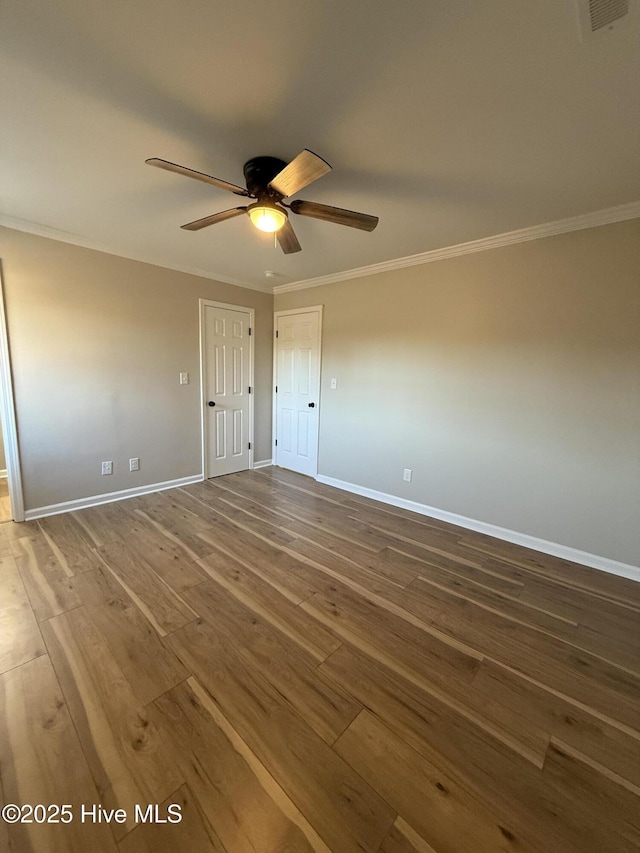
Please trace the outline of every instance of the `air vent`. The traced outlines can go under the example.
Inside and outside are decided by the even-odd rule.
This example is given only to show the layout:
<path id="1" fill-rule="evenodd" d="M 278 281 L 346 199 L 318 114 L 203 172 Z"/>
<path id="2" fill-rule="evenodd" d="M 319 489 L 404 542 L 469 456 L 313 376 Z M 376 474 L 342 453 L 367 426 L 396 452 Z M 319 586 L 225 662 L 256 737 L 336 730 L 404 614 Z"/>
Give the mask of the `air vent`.
<path id="1" fill-rule="evenodd" d="M 629 12 L 630 0 L 578 0 L 578 7 L 582 37 L 586 38 L 605 33 L 622 25 Z"/>

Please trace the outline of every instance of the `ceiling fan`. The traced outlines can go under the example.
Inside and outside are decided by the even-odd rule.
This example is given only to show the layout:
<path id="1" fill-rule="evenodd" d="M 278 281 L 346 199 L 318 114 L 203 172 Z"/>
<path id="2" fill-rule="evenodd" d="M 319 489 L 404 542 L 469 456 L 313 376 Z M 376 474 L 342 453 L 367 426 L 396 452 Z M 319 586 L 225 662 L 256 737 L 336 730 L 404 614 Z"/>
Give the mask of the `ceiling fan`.
<path id="1" fill-rule="evenodd" d="M 225 210 L 183 225 L 183 230 L 196 231 L 246 213 L 257 228 L 266 232 L 275 232 L 279 244 L 286 255 L 302 250 L 289 219 L 288 211 L 302 215 L 372 232 L 378 224 L 378 217 L 327 205 L 295 199 L 289 205 L 283 201 L 332 170 L 331 166 L 323 159 L 306 148 L 289 163 L 271 156 L 261 156 L 250 159 L 243 167 L 246 189 L 231 183 L 159 158 L 146 159 L 147 164 L 199 180 L 241 196 L 257 200 L 251 204 Z"/>

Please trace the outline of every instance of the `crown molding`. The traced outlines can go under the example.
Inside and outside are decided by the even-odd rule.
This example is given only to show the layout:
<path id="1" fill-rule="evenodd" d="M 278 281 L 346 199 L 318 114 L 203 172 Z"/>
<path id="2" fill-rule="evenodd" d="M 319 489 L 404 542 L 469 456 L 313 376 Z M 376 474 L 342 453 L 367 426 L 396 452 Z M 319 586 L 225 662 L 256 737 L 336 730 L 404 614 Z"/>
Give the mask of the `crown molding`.
<path id="1" fill-rule="evenodd" d="M 496 235 L 425 252 L 315 278 L 278 285 L 273 288 L 273 293 L 278 294 L 315 287 L 446 259 L 575 231 L 599 226 L 640 217 L 640 200 L 626 204 L 594 212 Z"/>
<path id="2" fill-rule="evenodd" d="M 161 264 L 145 256 L 129 252 L 124 253 L 84 237 L 37 223 L 0 214 L 0 225 L 5 227 L 131 260 L 248 289 L 277 294 L 296 291 L 437 261 L 570 232 L 599 226 L 640 217 L 640 200 L 630 203 L 560 220 L 500 234 L 404 257 L 313 278 L 274 286 L 272 291 L 250 285 L 239 280 L 219 275 L 214 275 L 206 271 L 181 265 Z"/>
<path id="3" fill-rule="evenodd" d="M 186 266 L 160 263 L 147 257 L 136 253 L 126 252 L 107 247 L 99 242 L 73 233 L 60 230 L 41 224 L 0 214 L 0 226 L 81 247 L 158 267 L 204 278 L 226 284 L 237 286 L 246 289 L 258 290 L 259 289 L 239 280 L 215 274 L 215 275 L 203 270 Z M 263 289 L 258 291 L 271 293 L 270 289 Z"/>

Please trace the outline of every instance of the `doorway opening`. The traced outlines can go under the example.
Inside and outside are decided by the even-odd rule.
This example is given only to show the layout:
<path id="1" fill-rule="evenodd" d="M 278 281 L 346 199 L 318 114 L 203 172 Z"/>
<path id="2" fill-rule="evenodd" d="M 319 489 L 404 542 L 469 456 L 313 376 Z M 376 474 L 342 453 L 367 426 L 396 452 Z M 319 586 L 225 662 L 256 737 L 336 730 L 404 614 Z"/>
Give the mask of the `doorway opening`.
<path id="1" fill-rule="evenodd" d="M 12 375 L 5 307 L 4 283 L 2 265 L 0 260 L 0 421 L 2 429 L 2 440 L 5 462 L 2 468 L 7 478 L 0 478 L 0 503 L 8 503 L 8 519 L 2 514 L 1 522 L 13 520 L 17 522 L 24 521 L 24 505 L 16 422 Z"/>
<path id="2" fill-rule="evenodd" d="M 2 432 L 0 429 L 0 524 L 13 519 L 8 486 L 8 478 L 6 466 L 6 461 L 4 447 L 4 441 L 2 436 Z"/>

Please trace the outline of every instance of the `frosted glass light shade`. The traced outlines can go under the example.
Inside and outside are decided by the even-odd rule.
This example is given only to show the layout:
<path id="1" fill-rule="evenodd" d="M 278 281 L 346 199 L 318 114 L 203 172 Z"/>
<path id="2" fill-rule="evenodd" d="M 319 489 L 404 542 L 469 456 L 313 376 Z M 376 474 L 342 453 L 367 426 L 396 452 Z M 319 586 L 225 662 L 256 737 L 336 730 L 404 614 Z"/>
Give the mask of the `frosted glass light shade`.
<path id="1" fill-rule="evenodd" d="M 269 233 L 277 231 L 284 225 L 287 219 L 286 213 L 282 210 L 274 206 L 256 204 L 249 207 L 249 215 L 252 223 L 260 230 Z"/>

